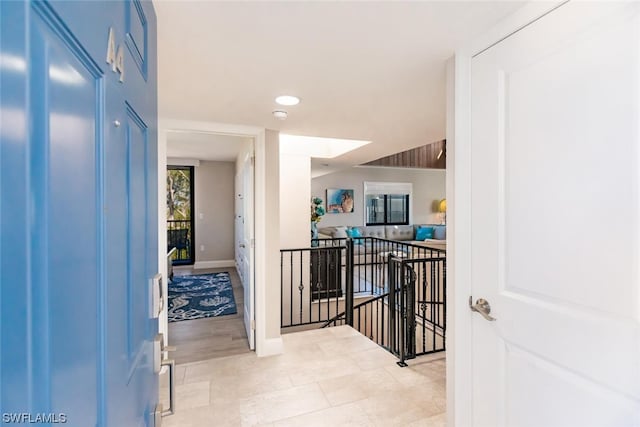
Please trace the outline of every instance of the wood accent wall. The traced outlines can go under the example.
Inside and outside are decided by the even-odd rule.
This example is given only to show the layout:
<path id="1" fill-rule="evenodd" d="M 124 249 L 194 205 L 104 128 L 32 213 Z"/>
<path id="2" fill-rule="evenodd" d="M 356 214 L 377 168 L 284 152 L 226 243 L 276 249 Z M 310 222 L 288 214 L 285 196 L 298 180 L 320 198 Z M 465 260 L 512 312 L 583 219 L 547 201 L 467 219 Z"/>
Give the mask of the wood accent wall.
<path id="1" fill-rule="evenodd" d="M 432 143 L 419 147 L 381 158 L 364 164 L 368 166 L 399 167 L 415 168 L 434 169 L 446 169 L 446 140 L 442 140 L 437 142 Z M 438 160 L 438 155 L 442 149 L 443 153 Z"/>

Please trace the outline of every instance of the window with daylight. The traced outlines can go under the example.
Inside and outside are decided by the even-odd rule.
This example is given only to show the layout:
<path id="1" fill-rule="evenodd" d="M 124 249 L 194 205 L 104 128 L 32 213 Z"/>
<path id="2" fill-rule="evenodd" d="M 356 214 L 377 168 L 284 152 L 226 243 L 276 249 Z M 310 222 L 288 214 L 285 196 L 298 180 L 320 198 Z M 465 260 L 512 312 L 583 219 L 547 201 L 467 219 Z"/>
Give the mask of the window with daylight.
<path id="1" fill-rule="evenodd" d="M 176 247 L 176 250 L 172 257 L 174 264 L 193 264 L 195 260 L 194 239 L 194 199 L 194 166 L 178 166 L 168 165 L 167 171 L 167 252 Z"/>
<path id="2" fill-rule="evenodd" d="M 410 203 L 412 188 L 412 183 L 364 182 L 364 201 L 365 223 L 367 226 L 372 225 L 409 225 L 411 220 Z"/>

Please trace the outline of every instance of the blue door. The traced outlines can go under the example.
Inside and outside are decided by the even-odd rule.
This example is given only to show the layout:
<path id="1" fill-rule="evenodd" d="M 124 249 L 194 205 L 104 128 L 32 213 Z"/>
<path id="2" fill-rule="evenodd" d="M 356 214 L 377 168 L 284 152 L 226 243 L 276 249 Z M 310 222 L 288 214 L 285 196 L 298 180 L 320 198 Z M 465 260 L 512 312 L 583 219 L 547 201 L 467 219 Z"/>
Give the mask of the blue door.
<path id="1" fill-rule="evenodd" d="M 151 313 L 151 279 L 157 271 L 157 173 L 156 20 L 151 3 L 134 1 L 52 1 L 12 2 L 0 1 L 0 406 L 1 423 L 42 421 L 40 425 L 53 425 L 64 420 L 69 426 L 152 426 L 158 386 L 153 364 L 153 342 L 158 326 Z"/>

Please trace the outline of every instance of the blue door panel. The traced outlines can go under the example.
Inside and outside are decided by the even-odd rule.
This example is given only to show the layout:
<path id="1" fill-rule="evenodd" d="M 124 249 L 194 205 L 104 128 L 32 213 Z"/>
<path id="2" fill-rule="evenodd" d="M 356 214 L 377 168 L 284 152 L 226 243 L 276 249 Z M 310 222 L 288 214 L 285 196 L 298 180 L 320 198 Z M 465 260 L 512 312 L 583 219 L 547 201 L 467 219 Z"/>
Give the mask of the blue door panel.
<path id="1" fill-rule="evenodd" d="M 144 122 L 128 104 L 127 106 L 128 163 L 129 195 L 129 260 L 130 264 L 129 297 L 130 306 L 128 332 L 131 341 L 134 345 L 130 346 L 132 371 L 147 370 L 151 369 L 152 348 L 147 345 L 143 338 L 148 334 L 151 327 L 149 312 L 139 308 L 147 307 L 148 295 L 148 287 L 139 285 L 146 284 L 149 254 L 148 249 L 148 231 L 146 226 L 148 207 L 146 203 L 147 181 L 145 173 L 148 156 L 147 150 L 148 138 L 148 129 Z M 138 389 L 138 396 L 143 397 L 149 394 L 148 383 L 137 381 L 132 385 Z M 144 405 L 142 398 L 136 400 L 136 405 Z"/>
<path id="2" fill-rule="evenodd" d="M 0 75 L 0 95 L 1 99 L 0 130 L 0 235 L 0 332 L 0 399 L 3 411 L 19 411 L 30 398 L 30 384 L 25 380 L 28 376 L 28 365 L 29 345 L 25 340 L 29 328 L 27 304 L 30 286 L 28 270 L 28 228 L 29 220 L 27 215 L 16 215 L 16 212 L 26 212 L 28 204 L 27 173 L 23 167 L 5 167 L 5 165 L 27 165 L 27 156 L 28 124 L 26 111 L 27 99 L 27 81 L 26 70 L 27 60 L 25 19 L 26 5 L 16 2 L 0 2 L 0 40 L 2 44 L 3 66 Z M 10 38 L 12 42 L 8 44 L 3 43 Z"/>
<path id="3" fill-rule="evenodd" d="M 157 271 L 157 172 L 156 143 L 157 111 L 155 58 L 147 57 L 147 79 L 126 41 L 145 39 L 147 55 L 155 55 L 155 15 L 150 2 L 132 4 L 128 1 L 36 2 L 0 2 L 0 110 L 0 413 L 64 413 L 71 426 L 127 426 L 152 425 L 151 414 L 157 401 L 157 377 L 153 374 L 151 342 L 157 331 L 157 321 L 150 318 L 149 280 Z M 107 40 L 110 27 L 125 52 L 125 82 L 105 63 Z M 147 27 L 133 27 L 127 16 L 132 10 L 144 17 Z"/>
<path id="4" fill-rule="evenodd" d="M 127 94 L 127 102 L 135 113 L 142 119 L 148 128 L 148 140 L 149 148 L 154 148 L 152 161 L 147 165 L 151 168 L 155 168 L 156 161 L 155 157 L 157 142 L 157 48 L 155 31 L 156 25 L 155 13 L 149 2 L 136 0 L 127 3 L 125 18 L 129 22 L 125 27 L 126 52 L 125 57 L 125 78 L 122 84 Z M 138 65 L 135 55 L 130 52 L 141 48 L 145 52 L 140 52 L 143 63 Z M 157 209 L 157 199 L 150 214 L 154 216 Z M 156 191 L 154 187 L 150 187 L 150 191 Z"/>
<path id="5" fill-rule="evenodd" d="M 108 33 L 109 27 L 113 27 L 117 34 L 124 33 L 124 16 L 125 6 L 128 1 L 118 0 L 111 1 L 91 0 L 64 0 L 60 1 L 48 1 L 49 8 L 65 26 L 70 34 L 73 34 L 76 39 L 81 40 L 84 47 L 95 59 L 106 78 L 111 73 L 109 65 L 105 62 Z"/>
<path id="6" fill-rule="evenodd" d="M 44 14 L 31 20 L 31 101 L 33 120 L 30 152 L 33 174 L 31 184 L 34 229 L 32 236 L 32 295 L 34 367 L 37 379 L 48 378 L 48 387 L 37 387 L 35 404 L 42 412 L 61 411 L 80 425 L 90 425 L 96 421 L 98 396 L 81 406 L 73 405 L 78 395 L 91 396 L 97 390 L 98 370 L 98 348 L 97 297 L 100 284 L 98 249 L 99 245 L 98 211 L 97 150 L 102 142 L 96 131 L 101 112 L 99 103 L 97 69 L 89 70 L 81 61 L 91 63 L 79 46 L 68 43 L 64 35 L 55 33 L 58 22 L 45 19 Z"/>
<path id="7" fill-rule="evenodd" d="M 121 166 L 127 164 L 128 152 L 126 135 L 122 127 L 105 126 L 106 138 L 110 143 L 105 146 L 104 157 L 105 175 L 110 177 L 105 189 L 105 254 L 107 267 L 105 275 L 107 285 L 105 291 L 105 311 L 111 313 L 120 313 L 125 305 L 129 280 L 127 240 L 128 224 L 128 199 L 121 196 L 127 193 L 128 184 L 127 175 Z M 129 375 L 129 340 L 127 335 L 123 333 L 128 327 L 128 318 L 124 314 L 111 317 L 106 333 L 106 373 L 106 387 L 109 398 L 106 417 L 109 421 L 109 425 L 127 425 L 127 420 L 135 419 L 136 415 L 129 406 L 127 390 L 127 382 Z M 124 121 L 122 98 L 116 91 L 117 83 L 111 82 L 106 86 L 105 107 L 106 119 Z"/>
<path id="8" fill-rule="evenodd" d="M 130 363 L 136 364 L 141 362 L 144 348 L 139 345 L 147 334 L 149 313 L 142 311 L 139 307 L 145 307 L 148 291 L 147 286 L 139 286 L 145 283 L 147 264 L 146 243 L 147 239 L 146 218 L 146 183 L 145 172 L 147 133 L 146 126 L 131 108 L 127 108 L 128 165 L 127 170 L 129 185 L 129 233 L 129 268 L 130 276 L 128 284 L 128 304 L 129 308 L 128 317 L 128 335 L 130 340 L 129 351 Z"/>
<path id="9" fill-rule="evenodd" d="M 139 1 L 131 1 L 127 7 L 125 19 L 126 24 L 127 44 L 133 60 L 136 64 L 143 77 L 147 80 L 148 42 L 148 29 L 146 15 L 142 6 Z"/>

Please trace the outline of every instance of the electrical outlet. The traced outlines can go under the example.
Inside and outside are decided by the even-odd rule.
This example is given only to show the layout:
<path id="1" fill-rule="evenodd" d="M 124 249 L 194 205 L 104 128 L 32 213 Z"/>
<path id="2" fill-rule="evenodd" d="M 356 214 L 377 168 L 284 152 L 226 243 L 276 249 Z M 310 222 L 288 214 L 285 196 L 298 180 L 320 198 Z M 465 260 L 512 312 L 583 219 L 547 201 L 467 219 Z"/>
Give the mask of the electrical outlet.
<path id="1" fill-rule="evenodd" d="M 200 251 L 204 251 L 205 250 L 205 246 L 204 245 L 200 245 Z"/>
<path id="2" fill-rule="evenodd" d="M 204 219 L 204 215 L 203 213 L 199 213 L 199 219 L 202 220 Z"/>

